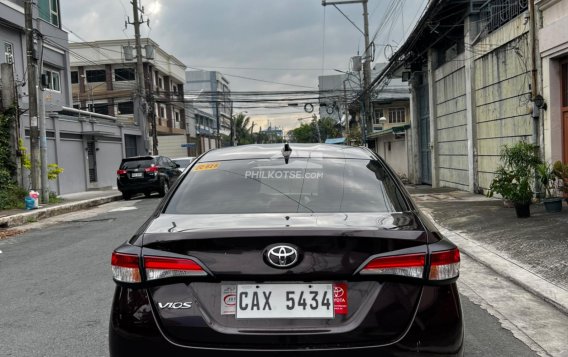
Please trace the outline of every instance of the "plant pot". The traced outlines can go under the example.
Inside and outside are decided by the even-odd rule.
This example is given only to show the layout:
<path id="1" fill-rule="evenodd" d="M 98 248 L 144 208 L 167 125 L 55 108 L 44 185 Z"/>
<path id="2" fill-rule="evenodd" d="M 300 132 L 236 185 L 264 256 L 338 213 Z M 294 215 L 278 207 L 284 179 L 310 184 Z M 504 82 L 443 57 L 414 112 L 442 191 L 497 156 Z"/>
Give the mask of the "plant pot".
<path id="1" fill-rule="evenodd" d="M 515 202 L 514 205 L 517 217 L 520 218 L 526 218 L 530 217 L 530 202 L 525 203 L 521 203 Z"/>
<path id="2" fill-rule="evenodd" d="M 553 212 L 551 213 L 561 212 L 562 208 L 562 198 L 548 198 L 543 200 L 544 205 L 547 212 Z"/>
<path id="3" fill-rule="evenodd" d="M 512 208 L 514 207 L 514 203 L 510 200 L 506 199 L 503 199 L 503 204 L 505 208 Z"/>

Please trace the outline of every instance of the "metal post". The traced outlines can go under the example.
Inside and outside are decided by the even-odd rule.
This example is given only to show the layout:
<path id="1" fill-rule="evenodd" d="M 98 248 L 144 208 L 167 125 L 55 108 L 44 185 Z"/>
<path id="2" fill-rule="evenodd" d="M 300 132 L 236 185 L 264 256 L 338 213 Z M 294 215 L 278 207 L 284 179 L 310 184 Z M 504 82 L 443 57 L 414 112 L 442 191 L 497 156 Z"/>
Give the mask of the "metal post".
<path id="1" fill-rule="evenodd" d="M 364 27 L 365 49 L 364 57 L 363 62 L 364 86 L 363 90 L 364 104 L 364 119 L 362 131 L 363 133 L 363 145 L 367 147 L 366 136 L 366 129 L 370 121 L 371 116 L 370 113 L 370 81 L 371 71 L 370 67 L 371 61 L 371 55 L 369 52 L 370 48 L 369 39 L 369 31 L 368 16 L 367 5 L 368 1 L 364 0 L 362 4 L 363 6 Z"/>

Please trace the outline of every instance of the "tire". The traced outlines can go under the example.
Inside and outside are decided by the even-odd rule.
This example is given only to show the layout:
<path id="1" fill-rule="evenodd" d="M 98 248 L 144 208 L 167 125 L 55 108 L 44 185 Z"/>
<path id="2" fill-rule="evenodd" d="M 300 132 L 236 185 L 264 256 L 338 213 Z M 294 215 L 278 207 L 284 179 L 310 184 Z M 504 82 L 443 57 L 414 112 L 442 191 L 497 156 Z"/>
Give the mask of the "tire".
<path id="1" fill-rule="evenodd" d="M 131 194 L 126 192 L 122 192 L 122 196 L 124 200 L 130 200 L 131 196 Z"/>
<path id="2" fill-rule="evenodd" d="M 169 184 L 167 180 L 164 180 L 162 183 L 162 184 L 159 191 L 159 195 L 160 197 L 164 197 L 167 193 L 169 190 Z"/>

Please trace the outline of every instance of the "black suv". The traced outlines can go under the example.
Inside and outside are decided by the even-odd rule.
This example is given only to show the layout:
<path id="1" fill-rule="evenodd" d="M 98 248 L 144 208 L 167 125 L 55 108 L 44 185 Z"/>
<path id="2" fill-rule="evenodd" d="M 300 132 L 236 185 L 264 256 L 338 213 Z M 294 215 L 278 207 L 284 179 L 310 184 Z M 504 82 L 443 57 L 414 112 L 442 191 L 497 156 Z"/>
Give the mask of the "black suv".
<path id="1" fill-rule="evenodd" d="M 136 157 L 130 157 L 122 159 L 117 175 L 117 184 L 118 188 L 122 193 L 123 198 L 127 200 L 137 193 L 144 193 L 147 198 L 154 192 L 158 192 L 161 197 L 165 195 L 171 186 L 183 171 L 179 169 L 180 165 L 173 162 L 170 158 L 162 156 L 138 156 Z"/>

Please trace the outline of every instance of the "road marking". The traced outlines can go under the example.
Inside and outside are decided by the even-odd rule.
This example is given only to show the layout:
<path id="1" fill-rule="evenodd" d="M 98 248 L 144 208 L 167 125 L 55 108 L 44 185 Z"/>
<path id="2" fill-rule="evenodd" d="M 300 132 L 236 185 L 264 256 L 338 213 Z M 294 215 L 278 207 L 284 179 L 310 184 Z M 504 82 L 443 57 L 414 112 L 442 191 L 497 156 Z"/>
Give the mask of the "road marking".
<path id="1" fill-rule="evenodd" d="M 135 210 L 139 208 L 132 206 L 128 207 L 122 207 L 113 209 L 108 212 L 111 212 L 126 211 Z"/>

